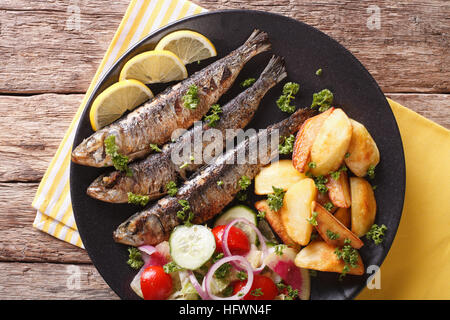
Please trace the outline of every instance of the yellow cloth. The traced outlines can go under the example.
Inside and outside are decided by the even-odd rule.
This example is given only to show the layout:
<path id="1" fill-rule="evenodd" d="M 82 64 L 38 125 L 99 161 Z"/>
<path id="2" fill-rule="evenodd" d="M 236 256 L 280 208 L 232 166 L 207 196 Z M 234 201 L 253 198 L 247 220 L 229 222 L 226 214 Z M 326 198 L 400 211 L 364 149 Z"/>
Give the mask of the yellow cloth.
<path id="1" fill-rule="evenodd" d="M 405 153 L 406 171 L 406 188 L 403 212 L 399 228 L 390 251 L 381 267 L 381 290 L 365 288 L 357 299 L 450 299 L 450 186 L 450 131 L 442 127 L 393 101 L 389 100 L 400 130 Z"/>
<path id="2" fill-rule="evenodd" d="M 450 299 L 450 293 L 450 231 L 450 196 L 447 184 L 450 180 L 450 131 L 443 128 L 394 102 L 389 101 L 400 128 L 405 151 L 407 171 L 407 184 L 404 211 L 400 226 L 392 248 L 381 269 L 381 290 L 366 290 L 357 298 L 368 299 Z M 132 45 L 154 30 L 180 18 L 206 11 L 186 0 L 132 0 L 118 29 L 93 79 L 85 97 L 41 182 L 32 205 L 38 210 L 33 226 L 60 239 L 82 247 L 82 243 L 76 228 L 70 201 L 69 178 L 70 153 L 77 124 L 88 98 L 96 84 L 106 70 Z"/>

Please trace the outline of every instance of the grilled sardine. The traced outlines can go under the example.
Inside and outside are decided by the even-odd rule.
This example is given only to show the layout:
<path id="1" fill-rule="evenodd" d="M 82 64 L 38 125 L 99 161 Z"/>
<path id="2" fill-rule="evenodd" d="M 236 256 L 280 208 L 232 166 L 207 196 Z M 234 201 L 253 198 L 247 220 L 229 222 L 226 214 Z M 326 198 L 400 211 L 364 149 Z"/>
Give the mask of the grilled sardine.
<path id="1" fill-rule="evenodd" d="M 177 141 L 164 146 L 161 153 L 155 153 L 140 161 L 132 163 L 129 167 L 133 173 L 130 177 L 125 172 L 115 171 L 98 177 L 88 188 L 87 194 L 94 198 L 107 202 L 118 203 L 124 203 L 128 201 L 127 192 L 143 195 L 147 195 L 152 199 L 158 198 L 167 193 L 167 185 L 170 181 L 179 182 L 181 178 L 185 178 L 188 172 L 193 172 L 203 165 L 206 159 L 200 156 L 201 161 L 195 161 L 191 164 L 190 157 L 195 155 L 193 144 L 195 136 L 200 136 L 211 127 L 207 123 L 202 126 L 195 126 L 180 137 Z M 283 61 L 280 57 L 273 57 L 256 82 L 250 87 L 222 107 L 222 113 L 214 128 L 220 132 L 223 139 L 201 139 L 202 145 L 202 150 L 215 150 L 222 151 L 227 139 L 233 139 L 235 135 L 225 134 L 225 129 L 240 129 L 245 127 L 253 117 L 262 99 L 269 89 L 286 77 L 286 73 Z M 179 150 L 185 150 L 188 145 L 189 151 L 180 156 L 181 163 L 174 163 L 171 155 L 175 152 L 179 154 Z M 179 167 L 183 162 L 188 165 Z"/>
<path id="2" fill-rule="evenodd" d="M 263 166 L 269 161 L 278 155 L 278 145 L 266 148 L 263 152 L 259 151 L 255 162 L 248 161 L 243 164 L 233 164 L 240 153 L 250 154 L 250 149 L 263 139 L 272 140 L 271 136 L 277 134 L 281 137 L 286 137 L 297 131 L 305 120 L 312 115 L 313 111 L 303 109 L 297 111 L 288 118 L 267 128 L 267 131 L 263 131 L 246 139 L 233 149 L 218 157 L 214 163 L 205 167 L 201 170 L 182 186 L 175 197 L 164 197 L 156 203 L 143 211 L 136 213 L 119 226 L 113 234 L 113 238 L 117 242 L 134 246 L 146 244 L 154 245 L 162 241 L 167 240 L 173 228 L 182 223 L 176 213 L 183 209 L 179 201 L 184 199 L 188 202 L 194 216 L 192 223 L 200 224 L 210 219 L 220 212 L 236 195 L 240 190 L 239 180 L 243 176 L 253 179 Z M 217 181 L 223 181 L 219 185 Z"/>
<path id="3" fill-rule="evenodd" d="M 143 157 L 151 152 L 150 144 L 162 145 L 170 139 L 173 131 L 179 128 L 188 128 L 196 121 L 201 119 L 209 109 L 231 86 L 244 65 L 254 56 L 269 49 L 270 45 L 267 34 L 256 29 L 245 43 L 225 57 L 215 62 L 183 81 L 164 91 L 151 101 L 136 109 L 128 115 L 97 131 L 75 148 L 72 154 L 72 161 L 79 164 L 97 167 L 112 166 L 111 157 L 105 153 L 104 140 L 109 136 L 114 135 L 118 153 L 128 157 L 129 161 Z M 198 90 L 198 105 L 193 109 L 184 107 L 182 98 L 194 84 Z"/>

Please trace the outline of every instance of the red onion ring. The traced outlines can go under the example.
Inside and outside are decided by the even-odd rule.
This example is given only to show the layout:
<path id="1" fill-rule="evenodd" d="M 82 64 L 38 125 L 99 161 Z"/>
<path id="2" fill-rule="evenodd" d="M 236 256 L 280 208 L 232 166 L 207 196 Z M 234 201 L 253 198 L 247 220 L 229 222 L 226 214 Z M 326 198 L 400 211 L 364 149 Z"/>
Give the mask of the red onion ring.
<path id="1" fill-rule="evenodd" d="M 256 233 L 260 242 L 263 255 L 261 259 L 263 262 L 267 254 L 267 247 L 265 242 L 265 238 L 257 227 L 246 219 L 239 218 L 230 222 L 225 229 L 223 237 L 222 246 L 225 256 L 233 256 L 228 246 L 228 238 L 231 227 L 235 224 L 239 222 L 244 223 L 250 226 Z M 265 267 L 264 261 L 258 268 L 253 269 L 253 272 L 256 274 L 260 273 Z M 238 263 L 232 262 L 233 266 L 240 270 L 244 270 Z"/>
<path id="2" fill-rule="evenodd" d="M 150 259 L 150 257 L 153 253 L 157 251 L 155 247 L 148 245 L 141 245 L 143 246 L 139 246 L 138 249 L 139 250 L 143 253 L 142 258 L 144 262 L 144 267 L 147 267 Z"/>
<path id="3" fill-rule="evenodd" d="M 209 294 L 206 292 L 198 282 L 194 274 L 191 270 L 188 270 L 189 279 L 191 283 L 194 287 L 195 289 L 203 300 L 210 300 Z"/>
<path id="4" fill-rule="evenodd" d="M 246 295 L 250 290 L 253 283 L 254 276 L 252 268 L 250 264 L 246 259 L 241 256 L 230 256 L 221 259 L 214 263 L 209 270 L 204 279 L 203 284 L 210 299 L 217 300 L 238 300 Z M 212 278 L 216 270 L 222 265 L 228 262 L 232 262 L 233 261 L 239 261 L 244 265 L 247 272 L 247 283 L 239 292 L 234 295 L 230 297 L 220 297 L 213 294 L 211 290 L 211 284 Z"/>

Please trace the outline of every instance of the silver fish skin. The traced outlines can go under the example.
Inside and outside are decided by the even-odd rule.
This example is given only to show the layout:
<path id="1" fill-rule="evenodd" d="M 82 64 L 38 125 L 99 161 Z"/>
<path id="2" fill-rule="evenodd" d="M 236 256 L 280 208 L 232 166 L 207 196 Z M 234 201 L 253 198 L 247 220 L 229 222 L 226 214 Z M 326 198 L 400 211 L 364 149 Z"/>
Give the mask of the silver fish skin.
<path id="1" fill-rule="evenodd" d="M 167 184 L 171 181 L 178 183 L 184 179 L 190 173 L 205 165 L 203 157 L 194 157 L 203 160 L 191 163 L 191 155 L 195 155 L 193 144 L 194 136 L 200 136 L 209 129 L 209 125 L 205 123 L 201 126 L 195 126 L 184 134 L 175 142 L 167 144 L 162 148 L 162 152 L 151 154 L 145 159 L 132 163 L 129 167 L 133 172 L 132 176 L 128 176 L 125 172 L 115 171 L 100 176 L 87 188 L 87 194 L 92 197 L 106 202 L 117 203 L 124 203 L 128 201 L 128 191 L 136 194 L 149 196 L 152 200 L 161 197 L 167 193 Z M 253 117 L 259 106 L 260 102 L 268 90 L 286 77 L 286 72 L 282 58 L 273 56 L 257 81 L 250 87 L 222 107 L 220 119 L 213 128 L 217 130 L 222 134 L 223 140 L 217 139 L 208 140 L 202 139 L 202 150 L 223 150 L 227 140 L 233 139 L 235 135 L 225 134 L 226 129 L 240 129 L 245 127 Z M 180 154 L 180 150 L 186 150 L 190 151 L 182 153 L 181 162 L 176 164 L 172 158 L 172 153 Z M 181 163 L 190 163 L 180 168 Z"/>
<path id="2" fill-rule="evenodd" d="M 201 170 L 182 186 L 175 197 L 165 197 L 141 212 L 136 213 L 120 225 L 113 233 L 114 240 L 119 243 L 135 246 L 146 244 L 154 245 L 168 239 L 172 230 L 183 222 L 177 217 L 177 212 L 183 209 L 179 201 L 184 200 L 188 201 L 190 208 L 194 214 L 193 223 L 200 224 L 205 222 L 221 212 L 224 207 L 229 204 L 240 190 L 239 181 L 243 175 L 253 179 L 263 166 L 278 155 L 278 147 L 269 147 L 265 153 L 259 154 L 256 163 L 230 164 L 242 151 L 249 153 L 250 147 L 264 137 L 270 141 L 273 134 L 277 134 L 281 137 L 286 137 L 296 132 L 304 122 L 308 118 L 315 113 L 311 110 L 302 109 L 297 111 L 288 118 L 268 128 L 266 132 L 261 132 L 245 140 L 235 148 L 218 157 L 215 163 L 205 167 Z M 217 181 L 223 181 L 221 185 L 217 185 Z"/>
<path id="3" fill-rule="evenodd" d="M 268 50 L 271 46 L 267 34 L 256 29 L 244 44 L 223 58 L 213 63 L 179 83 L 167 89 L 152 100 L 139 107 L 124 117 L 97 131 L 76 147 L 72 153 L 72 161 L 78 164 L 96 167 L 112 166 L 113 164 L 110 156 L 105 153 L 104 141 L 107 137 L 113 135 L 120 154 L 128 157 L 129 162 L 145 156 L 151 152 L 150 144 L 162 145 L 170 139 L 173 131 L 180 128 L 188 128 L 196 121 L 201 119 L 207 112 L 212 104 L 216 103 L 221 96 L 230 88 L 243 67 L 251 58 L 260 53 Z M 199 102 L 195 110 L 184 107 L 182 99 L 192 85 L 197 85 Z"/>

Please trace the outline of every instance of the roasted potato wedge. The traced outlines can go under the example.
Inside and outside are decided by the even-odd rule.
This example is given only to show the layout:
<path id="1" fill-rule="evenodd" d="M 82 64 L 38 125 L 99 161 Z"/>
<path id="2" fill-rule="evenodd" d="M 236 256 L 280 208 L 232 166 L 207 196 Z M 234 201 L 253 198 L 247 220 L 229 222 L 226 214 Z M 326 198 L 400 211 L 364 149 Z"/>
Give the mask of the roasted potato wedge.
<path id="1" fill-rule="evenodd" d="M 311 218 L 311 205 L 315 198 L 316 198 L 317 192 L 314 181 L 310 178 L 306 178 L 291 186 L 287 191 L 284 197 L 282 208 L 280 210 L 280 215 L 282 223 L 288 235 L 297 243 L 304 246 L 309 242 L 313 228 L 307 219 Z"/>
<path id="2" fill-rule="evenodd" d="M 311 173 L 316 176 L 321 175 L 326 175 L 331 172 L 337 170 L 343 162 L 346 153 L 349 147 L 352 135 L 352 129 L 350 120 L 344 112 L 340 109 L 334 109 L 330 115 L 323 123 L 315 139 L 311 149 L 311 161 L 315 163 L 315 167 L 311 169 Z"/>
<path id="3" fill-rule="evenodd" d="M 303 173 L 308 170 L 308 163 L 309 163 L 312 146 L 317 135 L 324 122 L 333 111 L 335 108 L 331 108 L 324 112 L 305 121 L 298 132 L 296 138 L 293 150 L 293 165 L 299 172 Z"/>
<path id="4" fill-rule="evenodd" d="M 317 202 L 321 205 L 325 207 L 327 204 L 328 203 L 332 203 L 331 200 L 328 195 L 328 192 L 323 193 L 319 192 L 317 193 L 316 202 Z M 333 213 L 338 210 L 338 207 L 335 206 L 329 211 Z"/>
<path id="5" fill-rule="evenodd" d="M 348 150 L 349 156 L 345 159 L 345 163 L 347 166 L 356 176 L 361 177 L 365 176 L 370 166 L 375 166 L 379 163 L 380 159 L 379 151 L 375 142 L 364 125 L 354 120 L 350 120 L 352 125 L 352 138 Z"/>
<path id="6" fill-rule="evenodd" d="M 313 211 L 317 213 L 316 219 L 317 223 L 316 229 L 321 236 L 323 240 L 329 244 L 341 247 L 345 245 L 345 240 L 347 239 L 351 240 L 350 244 L 353 248 L 358 249 L 364 245 L 362 241 L 354 234 L 348 229 L 336 218 L 318 203 L 314 202 L 313 205 Z M 332 239 L 334 235 L 337 239 Z"/>
<path id="7" fill-rule="evenodd" d="M 349 229 L 350 229 L 351 225 L 351 221 L 350 210 L 349 208 L 340 208 L 334 213 L 334 217 L 337 219 L 345 226 Z"/>
<path id="8" fill-rule="evenodd" d="M 293 248 L 298 249 L 299 245 L 295 241 L 290 238 L 285 229 L 282 223 L 279 213 L 272 211 L 269 207 L 266 200 L 262 200 L 255 203 L 255 208 L 259 211 L 265 212 L 265 218 L 275 233 L 279 236 L 283 243 L 289 245 Z"/>
<path id="9" fill-rule="evenodd" d="M 328 189 L 328 195 L 330 199 L 334 206 L 342 208 L 349 208 L 351 204 L 351 199 L 349 183 L 347 174 L 345 171 L 341 171 L 337 180 L 336 180 L 330 176 L 327 177 L 328 181 L 326 185 Z"/>
<path id="10" fill-rule="evenodd" d="M 351 230 L 359 237 L 363 236 L 369 231 L 375 220 L 376 212 L 376 201 L 372 187 L 364 178 L 356 177 L 350 177 L 351 201 Z"/>
<path id="11" fill-rule="evenodd" d="M 296 183 L 305 178 L 305 174 L 301 173 L 295 169 L 292 163 L 292 160 L 281 160 L 265 167 L 256 175 L 255 180 L 255 194 L 260 195 L 265 195 L 273 192 L 272 186 L 276 187 L 281 188 L 286 191 L 290 186 Z"/>
<path id="12" fill-rule="evenodd" d="M 295 259 L 295 264 L 301 268 L 311 269 L 321 271 L 342 273 L 343 269 L 345 265 L 344 261 L 338 258 L 335 253 L 336 246 L 331 245 L 323 241 L 314 241 L 302 249 L 297 255 Z M 348 274 L 359 275 L 364 275 L 364 266 L 361 258 L 358 253 L 358 264 L 356 268 L 350 268 Z"/>

